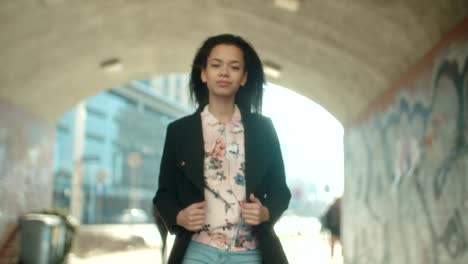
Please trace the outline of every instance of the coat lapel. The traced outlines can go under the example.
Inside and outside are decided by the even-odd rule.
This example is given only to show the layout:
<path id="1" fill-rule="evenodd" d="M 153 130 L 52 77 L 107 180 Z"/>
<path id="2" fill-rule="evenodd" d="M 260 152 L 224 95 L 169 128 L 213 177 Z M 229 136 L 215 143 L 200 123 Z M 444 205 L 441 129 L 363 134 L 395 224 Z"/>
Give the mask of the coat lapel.
<path id="1" fill-rule="evenodd" d="M 261 147 L 262 145 L 260 141 L 261 139 L 258 135 L 257 127 L 253 119 L 253 115 L 249 113 L 242 113 L 242 117 L 244 129 L 245 153 L 245 165 L 246 173 L 245 171 L 246 183 L 246 196 L 249 197 L 251 193 L 253 193 L 256 188 L 261 181 L 264 174 L 261 168 L 265 162 L 262 158 Z"/>
<path id="2" fill-rule="evenodd" d="M 185 143 L 185 146 L 181 147 L 186 150 L 187 168 L 187 176 L 195 186 L 199 189 L 202 194 L 204 193 L 204 145 L 202 128 L 200 112 L 202 110 L 198 109 L 189 119 L 189 123 L 187 129 L 184 134 L 187 135 Z"/>

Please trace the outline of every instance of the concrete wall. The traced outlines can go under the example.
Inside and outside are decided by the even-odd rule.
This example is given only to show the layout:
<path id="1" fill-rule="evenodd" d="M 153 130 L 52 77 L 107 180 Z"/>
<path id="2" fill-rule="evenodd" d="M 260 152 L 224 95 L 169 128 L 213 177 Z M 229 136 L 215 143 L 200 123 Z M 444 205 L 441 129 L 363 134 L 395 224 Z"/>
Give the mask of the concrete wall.
<path id="1" fill-rule="evenodd" d="M 346 263 L 358 264 L 375 263 L 413 264 L 418 263 L 446 264 L 451 263 L 468 263 L 468 18 L 416 64 L 384 95 L 374 102 L 362 118 L 345 131 L 344 251 Z"/>
<path id="2" fill-rule="evenodd" d="M 7 103 L 0 101 L 0 240 L 1 242 L 9 224 L 16 223 L 19 215 L 32 210 L 45 209 L 50 209 L 52 205 L 53 189 L 53 174 L 52 170 L 53 162 L 53 153 L 55 142 L 55 127 Z"/>

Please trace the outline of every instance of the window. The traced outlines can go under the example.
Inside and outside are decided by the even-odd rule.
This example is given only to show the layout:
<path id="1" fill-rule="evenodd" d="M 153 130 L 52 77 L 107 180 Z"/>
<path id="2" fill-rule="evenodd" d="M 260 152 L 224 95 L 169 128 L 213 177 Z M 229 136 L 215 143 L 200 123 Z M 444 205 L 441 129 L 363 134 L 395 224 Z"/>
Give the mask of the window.
<path id="1" fill-rule="evenodd" d="M 68 126 L 61 124 L 60 123 L 57 127 L 58 132 L 65 134 L 68 134 L 70 130 Z"/>
<path id="2" fill-rule="evenodd" d="M 127 105 L 136 107 L 137 105 L 137 101 L 133 99 L 127 97 L 117 92 L 113 91 L 108 91 L 108 94 L 111 95 L 119 101 Z"/>
<path id="3" fill-rule="evenodd" d="M 152 116 L 156 117 L 160 117 L 162 116 L 161 113 L 152 107 L 147 105 L 144 105 L 144 112 L 147 113 Z"/>
<path id="4" fill-rule="evenodd" d="M 87 106 L 86 109 L 88 114 L 96 117 L 101 119 L 105 119 L 106 118 L 106 114 L 105 112 L 90 106 Z"/>
<path id="5" fill-rule="evenodd" d="M 89 140 L 96 142 L 103 143 L 105 140 L 105 136 L 97 134 L 98 133 L 88 132 L 86 134 L 86 139 Z"/>

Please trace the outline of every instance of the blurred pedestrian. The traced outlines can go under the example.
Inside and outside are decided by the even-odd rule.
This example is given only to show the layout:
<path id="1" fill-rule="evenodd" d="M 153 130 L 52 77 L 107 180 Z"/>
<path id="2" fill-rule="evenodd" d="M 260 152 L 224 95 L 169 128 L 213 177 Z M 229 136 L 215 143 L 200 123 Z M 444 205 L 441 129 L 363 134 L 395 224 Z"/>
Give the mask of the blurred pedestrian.
<path id="1" fill-rule="evenodd" d="M 335 256 L 334 255 L 334 248 L 336 243 L 339 241 L 342 247 L 341 238 L 341 197 L 335 198 L 335 200 L 327 210 L 323 216 L 321 217 L 322 229 L 330 232 L 329 240 L 331 252 L 331 257 Z"/>

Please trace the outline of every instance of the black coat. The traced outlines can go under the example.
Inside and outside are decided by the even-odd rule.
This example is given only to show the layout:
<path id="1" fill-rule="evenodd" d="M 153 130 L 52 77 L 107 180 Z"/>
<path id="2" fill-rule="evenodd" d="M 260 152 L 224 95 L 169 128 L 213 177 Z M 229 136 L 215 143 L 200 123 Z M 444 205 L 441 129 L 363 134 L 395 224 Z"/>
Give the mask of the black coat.
<path id="1" fill-rule="evenodd" d="M 204 201 L 204 147 L 201 118 L 200 114 L 202 107 L 197 112 L 173 122 L 168 126 L 160 170 L 159 181 L 159 187 L 153 200 L 161 216 L 170 232 L 176 235 L 175 241 L 169 257 L 169 264 L 180 264 L 182 260 L 193 233 L 176 224 L 176 217 L 179 211 L 196 202 Z M 268 264 L 284 264 L 288 262 L 279 240 L 273 229 L 273 225 L 287 208 L 291 195 L 285 181 L 285 171 L 279 143 L 276 132 L 270 119 L 257 114 L 246 113 L 242 112 L 242 122 L 244 127 L 246 194 L 247 198 L 252 193 L 261 200 L 262 204 L 268 208 L 270 213 L 270 220 L 254 227 L 253 231 L 257 238 L 264 262 Z"/>

